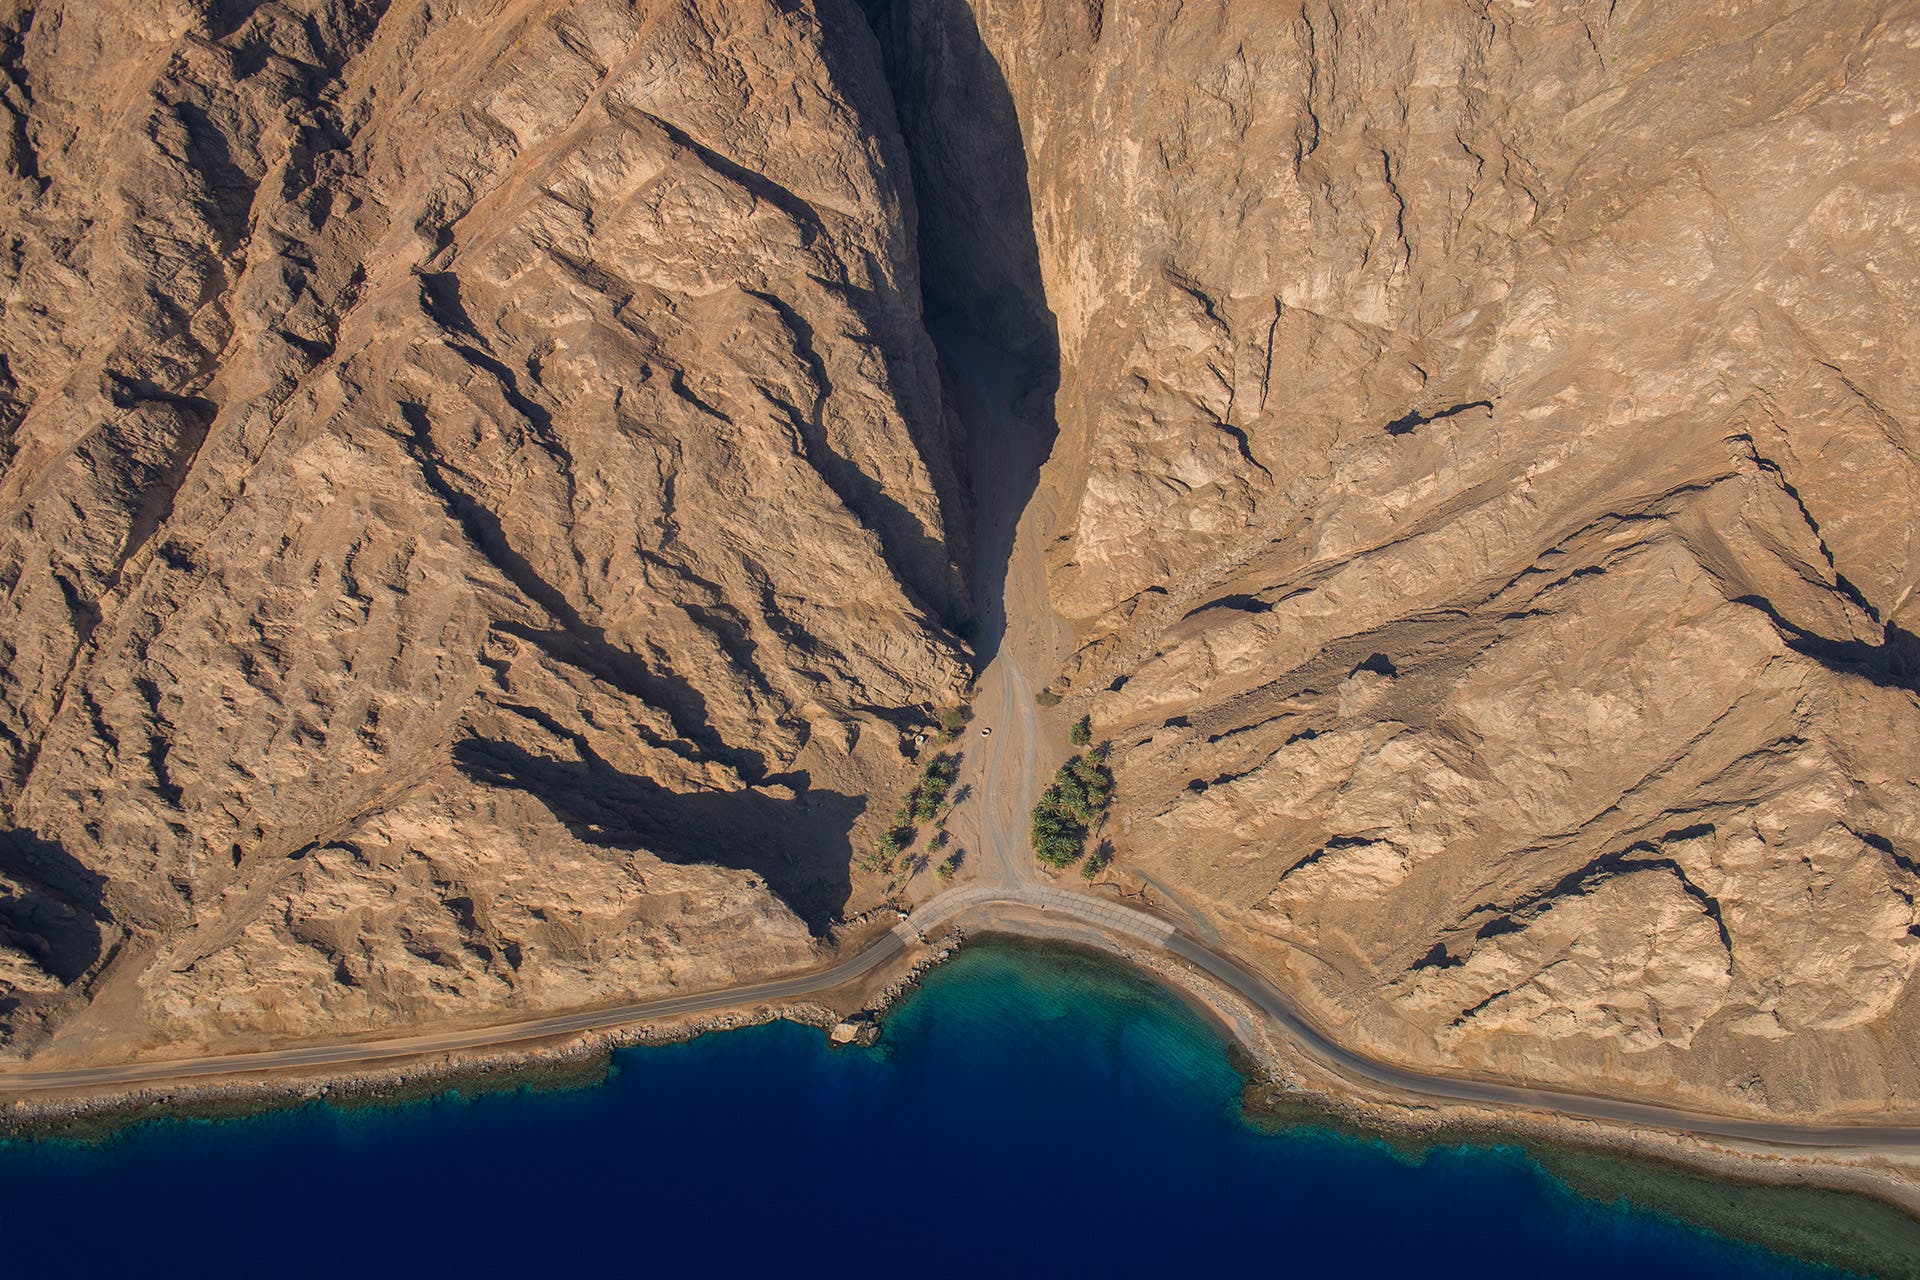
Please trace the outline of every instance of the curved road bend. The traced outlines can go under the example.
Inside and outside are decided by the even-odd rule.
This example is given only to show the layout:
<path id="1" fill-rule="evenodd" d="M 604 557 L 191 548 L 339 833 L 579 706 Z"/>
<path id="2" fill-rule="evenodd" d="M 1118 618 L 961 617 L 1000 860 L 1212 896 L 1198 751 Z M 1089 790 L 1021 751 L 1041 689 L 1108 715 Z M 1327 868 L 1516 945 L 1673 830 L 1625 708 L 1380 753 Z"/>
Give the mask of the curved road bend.
<path id="1" fill-rule="evenodd" d="M 1423 1100 L 1539 1110 L 1570 1117 L 1650 1127 L 1718 1138 L 1794 1147 L 1920 1150 L 1920 1126 L 1806 1125 L 1726 1117 L 1577 1093 L 1433 1075 L 1376 1061 L 1336 1043 L 1320 1031 L 1271 983 L 1150 914 L 1084 894 L 1041 885 L 967 887 L 937 896 L 861 952 L 838 965 L 814 973 L 747 986 L 536 1019 L 510 1025 L 376 1041 L 133 1064 L 0 1074 L 0 1094 L 91 1086 L 115 1086 L 294 1068 L 364 1064 L 456 1050 L 501 1046 L 573 1033 L 610 1030 L 650 1020 L 821 993 L 864 975 L 936 927 L 965 915 L 991 925 L 995 913 L 1011 908 L 1052 912 L 1137 943 L 1144 942 L 1184 959 L 1254 1004 L 1307 1054 L 1342 1075 Z"/>
<path id="2" fill-rule="evenodd" d="M 1306 1054 L 1338 1074 L 1420 1100 L 1544 1111 L 1566 1116 L 1780 1146 L 1920 1151 L 1920 1126 L 1803 1125 L 1726 1117 L 1584 1094 L 1436 1075 L 1383 1063 L 1340 1045 L 1312 1024 L 1273 984 L 1205 943 L 1152 914 L 1043 881 L 1021 837 L 1038 779 L 1038 733 L 1031 686 L 1019 667 L 1014 644 L 1002 644 L 982 677 L 978 705 L 995 709 L 995 735 L 980 741 L 982 835 L 995 857 L 981 862 L 975 882 L 939 893 L 859 953 L 828 969 L 750 985 L 472 1029 L 381 1040 L 131 1064 L 0 1073 L 0 1096 L 55 1089 L 184 1080 L 272 1070 L 360 1065 L 450 1051 L 503 1046 L 574 1033 L 611 1030 L 661 1018 L 797 998 L 829 991 L 868 973 L 938 926 L 965 916 L 977 927 L 1011 911 L 1042 911 L 1180 957 L 1253 1004 Z M 973 388 L 986 448 L 975 464 L 1004 469 L 1027 443 L 994 392 L 1005 375 L 977 354 L 954 368 Z M 1007 557 L 1008 595 L 1041 591 L 1033 558 L 1012 555 L 1020 511 L 983 508 L 977 547 L 986 570 L 994 557 Z M 1001 601 L 982 601 L 999 625 Z M 993 493 L 1004 487 L 983 483 L 976 492 Z"/>
<path id="3" fill-rule="evenodd" d="M 1085 894 L 1043 886 L 1017 895 L 987 889 L 958 891 L 950 908 L 942 898 L 930 901 L 905 924 L 921 929 L 973 907 L 1035 906 L 1157 947 L 1192 964 L 1272 1018 L 1303 1052 L 1339 1075 L 1380 1086 L 1397 1095 L 1448 1104 L 1463 1103 L 1551 1112 L 1562 1116 L 1658 1128 L 1705 1136 L 1783 1146 L 1826 1148 L 1891 1148 L 1920 1151 L 1920 1126 L 1806 1125 L 1729 1117 L 1572 1092 L 1429 1074 L 1379 1061 L 1340 1045 L 1315 1026 L 1270 982 L 1156 916 Z"/>

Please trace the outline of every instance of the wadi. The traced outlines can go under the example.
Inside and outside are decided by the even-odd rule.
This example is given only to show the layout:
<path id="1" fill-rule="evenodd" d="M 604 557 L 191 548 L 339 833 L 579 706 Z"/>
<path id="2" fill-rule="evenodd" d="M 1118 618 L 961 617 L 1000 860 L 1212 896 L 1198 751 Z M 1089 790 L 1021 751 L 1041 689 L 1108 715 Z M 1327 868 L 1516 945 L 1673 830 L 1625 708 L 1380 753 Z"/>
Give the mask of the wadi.
<path id="1" fill-rule="evenodd" d="M 247 1056 L 320 1048 L 315 1073 L 433 1053 L 513 1050 L 648 1019 L 810 998 L 887 978 L 955 926 L 1040 927 L 1151 954 L 1307 1048 L 1302 1084 L 1524 1112 L 1527 1089 L 1598 1125 L 1844 1148 L 1915 1192 L 1900 1151 L 1920 1148 L 1920 460 L 1920 6 L 1892 0 L 1744 4 L 1091 0 L 3 0 L 0 49 L 0 1094 L 22 1106 L 265 1066 Z"/>

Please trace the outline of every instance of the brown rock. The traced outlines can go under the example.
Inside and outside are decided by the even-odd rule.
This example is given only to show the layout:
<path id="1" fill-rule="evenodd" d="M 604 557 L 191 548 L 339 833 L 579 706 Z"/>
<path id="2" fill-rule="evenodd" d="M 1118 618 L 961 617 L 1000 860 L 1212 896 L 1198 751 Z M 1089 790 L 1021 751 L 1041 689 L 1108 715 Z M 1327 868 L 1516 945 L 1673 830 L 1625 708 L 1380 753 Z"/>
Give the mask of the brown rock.
<path id="1" fill-rule="evenodd" d="M 849 838 L 866 794 L 904 773 L 896 722 L 925 714 L 963 679 L 950 448 L 919 301 L 905 170 L 870 35 L 850 5 L 571 3 L 509 8 L 284 0 L 254 6 L 14 5 L 4 25 L 8 248 L 0 267 L 0 356 L 7 465 L 0 493 L 0 794 L 7 826 L 4 973 L 24 998 L 10 1029 L 15 1053 L 63 1014 L 62 1043 L 91 1055 L 324 1033 L 713 985 L 805 964 L 839 914 L 876 896 L 850 869 Z"/>
<path id="2" fill-rule="evenodd" d="M 1067 710 L 1116 740 L 1119 856 L 1204 906 L 1340 1034 L 1390 1058 L 1726 1105 L 1870 1115 L 1920 1112 L 1920 1075 L 1898 1046 L 1920 1034 L 1913 982 L 1920 841 L 1920 647 L 1914 639 L 1920 257 L 1910 233 L 1920 181 L 1920 119 L 1909 110 L 1920 11 L 1900 3 L 1718 7 L 1313 3 L 1291 13 L 1256 4 L 979 2 L 909 26 L 952 63 L 976 27 L 1011 96 L 1025 145 L 1039 269 L 1058 328 L 1060 437 L 1044 476 L 1068 513 L 1050 534 L 1052 605 L 1079 630 Z"/>
<path id="3" fill-rule="evenodd" d="M 1060 670 L 1030 673 L 1115 743 L 1117 854 L 1193 904 L 1344 1039 L 1391 1059 L 1727 1107 L 1841 1116 L 1920 1113 L 1920 1075 L 1901 1048 L 1920 1034 L 1920 701 L 1916 606 L 1920 120 L 1911 110 L 1920 9 L 1893 0 L 1805 5 L 1219 3 L 998 0 L 350 5 L 343 0 L 145 6 L 49 2 L 0 8 L 0 458 L 0 961 L 13 1051 L 75 1058 L 483 1016 L 754 977 L 812 960 L 837 919 L 881 900 L 848 851 L 906 774 L 900 744 L 964 679 L 964 502 L 930 329 L 1003 346 L 1030 365 L 1021 415 L 1059 423 L 1041 489 L 1048 588 L 1004 601 L 1022 652 L 1070 630 Z"/>

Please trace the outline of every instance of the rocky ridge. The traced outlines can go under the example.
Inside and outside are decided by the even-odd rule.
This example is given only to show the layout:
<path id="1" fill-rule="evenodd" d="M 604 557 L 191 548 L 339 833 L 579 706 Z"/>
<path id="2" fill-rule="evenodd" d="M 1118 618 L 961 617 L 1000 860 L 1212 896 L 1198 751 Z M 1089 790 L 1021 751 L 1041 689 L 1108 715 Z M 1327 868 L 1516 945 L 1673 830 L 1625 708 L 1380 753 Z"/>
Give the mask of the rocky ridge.
<path id="1" fill-rule="evenodd" d="M 943 7 L 991 50 L 1018 105 L 1045 293 L 1058 320 L 1060 437 L 1045 475 L 1072 509 L 1051 543 L 1051 603 L 1083 636 L 1053 687 L 1116 741 L 1121 857 L 1205 908 L 1231 941 L 1278 969 L 1341 1036 L 1398 1060 L 1783 1113 L 1914 1114 L 1920 1083 L 1900 1045 L 1917 1033 L 1920 656 L 1912 605 L 1920 411 L 1914 392 L 1920 125 L 1908 106 L 1920 13 L 1910 4 L 1708 6 L 1387 4 L 1065 6 L 986 0 Z"/>
<path id="2" fill-rule="evenodd" d="M 71 1057 L 286 1038 L 723 983 L 805 963 L 885 891 L 853 862 L 869 799 L 898 791 L 905 738 L 968 674 L 964 450 L 930 333 L 958 331 L 1016 354 L 1056 438 L 1041 474 L 998 479 L 1046 490 L 1047 599 L 1007 599 L 1011 627 L 1053 611 L 1074 634 L 1051 688 L 1115 744 L 1114 882 L 1169 889 L 1356 1047 L 1399 1061 L 1779 1115 L 1915 1115 L 1920 945 L 1920 644 L 1914 639 L 1919 125 L 1909 106 L 1920 20 L 1915 4 L 1253 3 L 830 0 L 195 3 L 143 8 L 14 2 L 0 11 L 7 252 L 0 256 L 0 817 L 0 967 L 12 1051 Z"/>
<path id="3" fill-rule="evenodd" d="M 900 738 L 964 679 L 955 480 L 933 353 L 920 322 L 911 197 L 870 35 L 847 4 L 440 4 L 278 0 L 259 4 L 15 4 L 4 22 L 7 253 L 0 274 L 7 470 L 0 486 L 0 790 L 10 1046 L 89 1055 L 207 1046 L 582 1003 L 802 966 L 864 895 L 846 850 L 867 795 L 907 768 Z"/>

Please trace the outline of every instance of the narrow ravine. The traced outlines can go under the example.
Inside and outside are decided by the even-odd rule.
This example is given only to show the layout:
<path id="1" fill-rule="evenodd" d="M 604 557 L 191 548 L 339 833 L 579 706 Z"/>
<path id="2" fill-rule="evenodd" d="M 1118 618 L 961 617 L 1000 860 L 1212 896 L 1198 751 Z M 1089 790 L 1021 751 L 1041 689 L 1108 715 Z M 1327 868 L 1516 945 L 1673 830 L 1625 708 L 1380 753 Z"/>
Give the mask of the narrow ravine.
<path id="1" fill-rule="evenodd" d="M 1041 277 L 1023 141 L 1011 96 L 998 64 L 981 39 L 968 5 L 865 0 L 863 7 L 879 45 L 902 135 L 911 158 L 923 305 L 950 409 L 961 430 L 958 466 L 972 501 L 972 542 L 966 560 L 974 613 L 972 643 L 978 674 L 961 778 L 973 799 L 955 823 L 973 857 L 962 879 L 978 884 L 1033 885 L 1041 878 L 1027 847 L 1026 822 L 1042 777 L 1061 752 L 1045 745 L 1034 696 L 1055 668 L 1062 639 L 1048 596 L 1042 547 L 1054 512 L 1041 478 L 1057 432 L 1052 406 L 1060 377 L 1058 339 Z"/>

